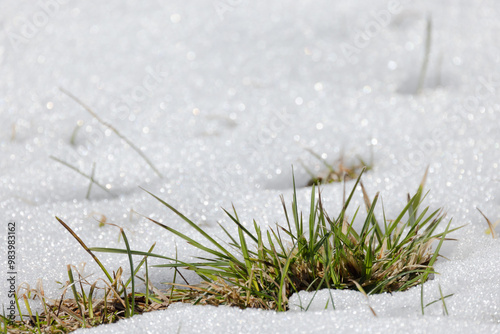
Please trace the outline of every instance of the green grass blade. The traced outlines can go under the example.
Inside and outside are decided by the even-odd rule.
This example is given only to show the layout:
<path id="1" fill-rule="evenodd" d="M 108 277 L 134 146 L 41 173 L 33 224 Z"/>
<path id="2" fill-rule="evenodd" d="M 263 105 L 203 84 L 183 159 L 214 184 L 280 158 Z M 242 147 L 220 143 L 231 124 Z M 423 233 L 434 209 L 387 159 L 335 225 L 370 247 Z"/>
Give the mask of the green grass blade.
<path id="1" fill-rule="evenodd" d="M 293 167 L 292 169 L 293 189 L 292 211 L 293 216 L 297 235 L 297 237 L 299 237 L 303 235 L 303 227 L 301 223 L 300 222 L 298 210 L 297 195 L 295 180 L 293 172 Z"/>
<path id="2" fill-rule="evenodd" d="M 142 188 L 145 191 L 156 199 L 172 211 L 186 222 L 199 233 L 225 254 L 227 258 L 236 259 L 231 253 L 211 237 L 202 229 L 197 225 L 176 209 L 172 206 L 150 192 Z M 171 228 L 152 219 L 148 218 L 151 221 L 175 234 L 186 240 L 191 243 L 197 247 L 215 255 L 214 253 L 219 253 L 213 251 L 208 248 L 203 246 L 181 233 Z"/>
<path id="3" fill-rule="evenodd" d="M 109 194 L 115 196 L 112 192 L 110 192 L 107 188 L 96 181 L 94 180 L 93 176 L 94 175 L 90 176 L 84 173 L 74 166 L 73 166 L 66 162 L 56 157 L 52 156 L 50 156 L 50 160 L 51 159 L 58 162 L 63 165 L 73 170 L 82 176 L 88 179 L 91 183 L 91 184 L 95 184 L 100 188 Z M 87 196 L 88 196 L 90 192 L 90 185 L 88 191 Z"/>
<path id="4" fill-rule="evenodd" d="M 443 306 L 444 313 L 448 316 L 449 315 L 446 304 L 445 299 L 443 295 L 442 290 L 440 284 L 438 284 L 440 296 L 442 298 L 440 298 L 442 302 Z"/>
<path id="5" fill-rule="evenodd" d="M 138 275 L 137 274 L 142 266 L 147 260 L 148 255 L 144 255 L 143 259 L 140 262 L 136 267 L 131 276 L 126 282 L 125 285 L 125 287 L 129 287 L 128 286 L 132 280 L 132 276 Z M 150 248 L 147 253 L 151 253 L 153 250 L 156 244 L 155 242 Z M 126 253 L 131 255 L 134 254 L 132 250 L 128 249 Z M 146 266 L 146 271 L 147 269 L 147 264 Z"/>
<path id="6" fill-rule="evenodd" d="M 451 224 L 452 220 L 450 220 L 444 232 L 442 233 L 441 234 L 441 238 L 436 249 L 433 254 L 433 255 L 430 260 L 428 266 L 428 268 L 432 268 L 433 265 L 436 260 L 438 255 L 439 255 L 439 251 L 444 241 L 445 237 L 448 233 L 449 228 Z M 427 272 L 425 272 L 422 280 L 425 282 L 427 280 L 429 273 Z"/>
<path id="7" fill-rule="evenodd" d="M 241 249 L 246 266 L 247 271 L 249 274 L 252 270 L 252 265 L 249 258 L 250 258 L 248 251 L 247 245 L 243 232 L 241 228 L 238 228 L 238 232 L 240 240 Z"/>
<path id="8" fill-rule="evenodd" d="M 21 311 L 18 298 L 17 293 L 15 293 L 14 296 L 15 301 L 17 310 L 18 310 L 18 314 L 20 318 L 21 322 L 24 322 L 23 316 Z"/>
<path id="9" fill-rule="evenodd" d="M 135 274 L 133 260 L 131 251 L 127 236 L 123 229 L 123 228 L 120 227 L 120 232 L 123 238 L 126 248 L 129 261 L 130 270 L 131 274 L 130 278 L 131 280 L 131 297 L 130 316 L 133 316 L 135 312 Z M 128 300 L 128 296 L 125 294 L 124 298 L 125 298 L 126 302 Z M 126 285 L 124 285 L 124 293 L 127 293 L 126 292 Z"/>
<path id="10" fill-rule="evenodd" d="M 378 200 L 379 194 L 380 193 L 377 193 L 373 201 L 369 210 L 364 224 L 360 233 L 360 237 L 363 242 L 364 240 L 364 239 L 368 233 L 368 230 L 372 222 L 372 218 L 374 214 L 374 209 Z M 380 235 L 380 239 L 382 238 Z M 377 226 L 379 225 L 374 225 Z"/>
<path id="11" fill-rule="evenodd" d="M 428 303 L 428 304 L 425 305 L 425 308 L 431 305 L 441 301 L 445 299 L 453 296 L 455 294 L 450 294 L 439 298 L 438 299 Z"/>
<path id="12" fill-rule="evenodd" d="M 424 292 L 423 281 L 420 285 L 421 287 L 420 298 L 421 304 L 420 302 L 421 306 L 421 309 L 422 315 L 425 315 L 424 308 L 424 302 L 423 298 L 424 296 Z"/>
<path id="13" fill-rule="evenodd" d="M 109 253 L 124 254 L 128 254 L 127 250 L 125 249 L 110 248 L 102 247 L 92 247 L 88 249 L 96 252 Z M 141 251 L 130 250 L 131 255 L 139 255 L 158 258 L 174 261 L 176 261 L 175 259 L 161 255 L 153 253 Z"/>
<path id="14" fill-rule="evenodd" d="M 243 266 L 245 266 L 239 260 L 234 257 L 231 253 L 218 243 L 210 237 L 209 238 L 214 242 L 212 243 L 218 247 L 216 248 L 223 249 L 224 253 L 214 250 L 203 245 L 199 243 L 180 232 L 163 224 L 156 221 L 152 219 L 148 218 L 149 220 L 153 222 L 174 234 L 182 238 L 195 247 L 208 253 L 212 254 L 221 258 L 229 259 L 233 260 Z M 206 234 L 205 232 L 202 233 Z"/>
<path id="15" fill-rule="evenodd" d="M 254 242 L 258 242 L 257 238 L 247 229 L 243 226 L 239 220 L 239 219 L 236 214 L 236 211 L 233 205 L 233 209 L 235 213 L 235 216 L 231 215 L 227 210 L 223 209 L 223 210 L 238 227 L 239 228 L 243 230 Z M 231 239 L 233 239 L 232 236 Z"/>
<path id="16" fill-rule="evenodd" d="M 69 281 L 74 298 L 79 310 L 82 317 L 82 324 L 85 328 L 86 327 L 84 311 L 80 302 L 80 299 L 77 291 L 76 290 L 76 285 L 74 280 L 73 273 L 71 267 L 71 265 L 67 265 L 67 271 L 69 279 Z"/>

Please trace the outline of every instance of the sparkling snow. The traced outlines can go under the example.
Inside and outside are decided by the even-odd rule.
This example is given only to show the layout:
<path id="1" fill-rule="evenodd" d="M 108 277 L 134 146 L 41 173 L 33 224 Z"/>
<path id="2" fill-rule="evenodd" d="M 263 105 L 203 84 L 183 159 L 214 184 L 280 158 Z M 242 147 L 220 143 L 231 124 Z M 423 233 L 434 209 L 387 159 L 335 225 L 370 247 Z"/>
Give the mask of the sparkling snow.
<path id="1" fill-rule="evenodd" d="M 484 232 L 488 226 L 475 207 L 479 207 L 493 222 L 500 218 L 500 5 L 495 1 L 437 1 L 379 0 L 373 1 L 195 0 L 145 1 L 119 0 L 97 1 L 42 0 L 38 1 L 3 1 L 0 16 L 0 167 L 0 205 L 4 229 L 0 233 L 6 245 L 8 221 L 16 222 L 16 285 L 25 282 L 33 286 L 42 278 L 46 296 L 59 298 L 61 284 L 67 280 L 66 265 L 73 264 L 93 280 L 104 277 L 91 258 L 53 217 L 61 217 L 89 246 L 124 247 L 117 228 L 99 225 L 98 218 L 123 227 L 134 249 L 146 250 L 156 241 L 155 253 L 184 258 L 202 254 L 145 220 L 141 215 L 160 220 L 197 239 L 198 235 L 139 187 L 143 188 L 167 200 L 209 232 L 222 238 L 217 221 L 234 230 L 221 208 L 235 206 L 241 219 L 248 224 L 255 218 L 263 228 L 284 222 L 279 194 L 290 204 L 292 165 L 297 179 L 299 201 L 306 214 L 310 189 L 303 187 L 309 177 L 302 165 L 317 171 L 322 166 L 306 149 L 311 149 L 332 162 L 343 154 L 349 159 L 374 157 L 374 168 L 363 179 L 369 194 L 381 192 L 387 216 L 392 218 L 404 205 L 407 192 L 414 192 L 429 165 L 427 206 L 445 208 L 454 227 L 467 225 L 451 235 L 459 241 L 447 241 L 435 268 L 440 274 L 424 285 L 424 303 L 439 299 L 439 285 L 445 295 L 449 316 L 444 315 L 441 301 L 433 304 L 421 315 L 420 287 L 404 292 L 370 296 L 369 300 L 354 290 L 294 294 L 287 313 L 181 305 L 81 332 L 109 333 L 206 332 L 228 333 L 381 332 L 387 333 L 408 332 L 500 333 L 500 242 Z M 141 149 L 163 175 L 161 179 L 132 148 L 61 91 L 60 87 L 71 92 Z M 432 19 L 432 44 L 424 90 L 415 95 L 425 47 L 427 17 Z M 339 210 L 342 202 L 342 184 L 323 186 L 323 200 L 333 213 Z M 61 159 L 90 175 L 95 162 L 95 179 L 111 192 L 107 193 L 94 185 L 87 200 L 88 180 L 49 157 Z M 1 263 L 0 304 L 9 304 L 6 246 Z M 108 269 L 129 268 L 126 256 L 97 254 Z M 171 271 L 151 267 L 150 276 L 157 286 L 173 278 Z M 358 191 L 355 206 L 364 204 Z"/>

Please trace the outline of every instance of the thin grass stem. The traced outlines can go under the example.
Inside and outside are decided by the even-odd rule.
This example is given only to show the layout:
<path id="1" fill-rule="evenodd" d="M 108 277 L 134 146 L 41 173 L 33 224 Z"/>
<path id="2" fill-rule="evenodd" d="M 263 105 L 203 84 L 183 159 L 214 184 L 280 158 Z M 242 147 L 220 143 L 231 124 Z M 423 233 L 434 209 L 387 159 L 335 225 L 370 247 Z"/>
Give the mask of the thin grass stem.
<path id="1" fill-rule="evenodd" d="M 73 170 L 84 177 L 88 179 L 91 183 L 89 186 L 87 193 L 87 197 L 85 198 L 88 198 L 90 192 L 90 188 L 92 184 L 95 184 L 100 188 L 109 194 L 114 196 L 114 194 L 104 186 L 94 180 L 93 176 L 94 176 L 94 168 L 92 174 L 92 175 L 88 175 L 79 170 L 78 168 L 56 157 L 52 156 L 50 156 L 51 159 L 58 162 L 67 167 Z"/>
<path id="2" fill-rule="evenodd" d="M 113 126 L 109 123 L 100 118 L 91 108 L 84 103 L 78 98 L 64 88 L 60 87 L 60 90 L 65 94 L 76 102 L 81 106 L 98 121 L 98 122 L 107 127 L 114 132 L 117 136 L 128 144 L 134 151 L 141 156 L 141 157 L 152 169 L 161 179 L 164 176 L 160 172 L 148 158 L 139 148 L 123 135 Z"/>

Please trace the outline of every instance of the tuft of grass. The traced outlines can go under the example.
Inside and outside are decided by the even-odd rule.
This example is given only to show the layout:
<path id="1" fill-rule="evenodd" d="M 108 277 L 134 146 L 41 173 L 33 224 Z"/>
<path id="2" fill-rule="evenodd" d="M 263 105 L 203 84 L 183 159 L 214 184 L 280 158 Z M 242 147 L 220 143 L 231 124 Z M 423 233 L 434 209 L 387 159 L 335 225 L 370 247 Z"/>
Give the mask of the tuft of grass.
<path id="1" fill-rule="evenodd" d="M 333 163 L 328 163 L 325 159 L 315 152 L 309 149 L 307 150 L 323 164 L 325 168 L 320 174 L 316 174 L 309 169 L 304 164 L 303 166 L 311 178 L 308 182 L 307 186 L 340 182 L 357 179 L 363 170 L 370 170 L 373 166 L 373 156 L 370 163 L 365 162 L 361 157 L 357 157 L 356 161 L 349 163 L 345 163 L 343 155 Z"/>
<path id="2" fill-rule="evenodd" d="M 449 233 L 457 229 L 450 229 L 451 219 L 442 233 L 434 233 L 445 217 L 440 209 L 429 213 L 429 208 L 420 209 L 424 196 L 423 190 L 426 174 L 413 197 L 408 195 L 408 201 L 395 220 L 386 220 L 384 210 L 381 224 L 376 217 L 375 210 L 379 197 L 379 193 L 371 201 L 361 181 L 362 171 L 347 198 L 345 192 L 343 206 L 336 218 L 330 218 L 323 205 L 320 192 L 313 184 L 308 217 L 299 212 L 295 183 L 290 213 L 282 195 L 284 223 L 264 232 L 254 220 L 252 232 L 241 222 L 234 206 L 232 212 L 225 211 L 230 220 L 237 226 L 238 235 L 233 235 L 220 224 L 223 232 L 230 240 L 228 245 L 218 241 L 171 205 L 154 195 L 149 193 L 181 218 L 205 239 L 204 243 L 198 242 L 175 229 L 149 218 L 152 222 L 183 239 L 195 247 L 207 253 L 208 257 L 200 257 L 197 262 L 187 262 L 174 258 L 153 253 L 155 243 L 146 251 L 132 250 L 123 229 L 119 227 L 126 249 L 88 247 L 64 221 L 56 217 L 59 222 L 92 257 L 107 277 L 91 283 L 70 265 L 67 269 L 68 277 L 60 299 L 52 300 L 46 297 L 41 283 L 33 290 L 26 284 L 23 295 L 18 291 L 15 297 L 19 319 L 14 321 L 0 315 L 2 331 L 8 333 L 39 333 L 44 332 L 67 333 L 80 328 L 87 328 L 114 322 L 140 313 L 167 308 L 173 302 L 258 308 L 287 311 L 290 294 L 303 290 L 316 292 L 320 289 L 355 289 L 364 294 L 373 315 L 378 316 L 369 303 L 369 294 L 405 290 L 420 284 L 422 289 L 421 299 L 422 315 L 426 307 L 440 300 L 447 315 L 445 300 L 452 295 L 443 296 L 441 289 L 439 299 L 423 306 L 423 283 L 435 273 L 433 267 L 442 244 Z M 176 270 L 169 290 L 161 291 L 153 286 L 148 278 L 147 257 L 155 257 L 170 261 L 155 267 L 168 267 Z M 132 275 L 125 283 L 122 278 L 124 272 L 121 267 L 111 275 L 93 252 L 127 254 Z M 358 185 L 361 186 L 367 212 L 360 231 L 355 231 L 353 225 L 359 214 L 359 207 L 351 219 L 347 218 L 347 212 Z M 181 273 L 181 267 L 196 272 L 203 281 L 199 284 L 189 284 Z M 29 302 L 37 297 L 42 303 L 43 310 L 34 314 Z M 138 293 L 136 279 L 142 280 L 146 287 L 146 293 Z M 145 280 L 136 275 L 143 265 L 147 265 Z M 144 256 L 134 270 L 133 256 Z M 24 302 L 28 314 L 22 314 L 18 297 Z M 183 283 L 177 283 L 177 275 L 184 279 Z M 433 252 L 431 244 L 440 241 Z M 64 298 L 68 291 L 73 298 Z"/>
<path id="3" fill-rule="evenodd" d="M 149 218 L 155 224 L 185 240 L 191 245 L 207 253 L 208 257 L 199 257 L 197 262 L 187 262 L 169 258 L 170 262 L 155 267 L 185 268 L 198 274 L 202 281 L 197 285 L 172 283 L 173 302 L 179 300 L 199 304 L 236 306 L 242 308 L 250 307 L 284 311 L 288 309 L 288 300 L 291 294 L 302 290 L 315 291 L 322 289 L 354 289 L 370 294 L 406 290 L 424 282 L 435 273 L 433 267 L 442 244 L 449 233 L 457 229 L 450 229 L 451 219 L 442 233 L 434 233 L 445 217 L 441 210 L 429 211 L 429 207 L 421 209 L 425 176 L 414 196 L 408 196 L 408 202 L 395 220 L 387 220 L 384 212 L 381 224 L 374 213 L 379 199 L 379 193 L 371 201 L 363 190 L 367 213 L 360 231 L 355 231 L 353 225 L 359 214 L 359 208 L 350 220 L 346 215 L 356 189 L 361 183 L 361 174 L 336 218 L 331 218 L 325 209 L 321 200 L 321 192 L 312 186 L 309 215 L 305 217 L 299 210 L 295 182 L 290 214 L 282 196 L 285 223 L 264 233 L 254 220 L 252 232 L 241 222 L 235 208 L 231 212 L 224 210 L 230 220 L 237 226 L 238 234 L 234 236 L 220 224 L 221 229 L 230 241 L 228 245 L 221 243 L 168 203 L 151 193 L 150 194 L 182 219 L 204 239 L 205 243 L 199 242 L 171 227 Z M 169 259 L 163 255 L 126 250 L 93 248 L 98 251 L 152 256 Z M 439 241 L 436 249 L 432 253 L 432 243 Z"/>
<path id="4" fill-rule="evenodd" d="M 3 324 L 2 330 L 7 333 L 40 333 L 44 332 L 59 333 L 68 333 L 80 328 L 89 328 L 104 324 L 113 323 L 121 319 L 153 310 L 166 309 L 171 301 L 160 293 L 150 293 L 150 283 L 147 268 L 145 280 L 137 276 L 140 269 L 143 265 L 147 265 L 147 254 L 134 269 L 132 253 L 126 252 L 130 249 L 127 237 L 123 229 L 119 227 L 126 247 L 125 251 L 128 255 L 131 273 L 130 278 L 124 282 L 123 277 L 123 270 L 120 266 L 111 276 L 108 271 L 94 254 L 66 223 L 56 217 L 60 224 L 67 229 L 86 251 L 90 254 L 106 275 L 107 280 L 100 279 L 92 283 L 72 266 L 68 264 L 67 269 L 68 281 L 63 285 L 61 299 L 53 300 L 46 297 L 41 281 L 33 289 L 27 284 L 22 284 L 15 295 L 18 314 L 18 318 L 14 321 L 0 314 L 0 320 Z M 40 299 L 43 311 L 33 314 L 29 300 Z M 139 293 L 136 289 L 136 278 L 143 280 L 147 287 L 145 293 Z M 28 314 L 23 314 L 18 302 L 19 298 L 23 300 Z M 151 253 L 154 249 L 154 243 L 146 253 Z M 131 284 L 131 292 L 127 294 L 127 288 Z M 71 298 L 65 297 L 68 291 Z M 24 291 L 22 294 L 21 287 Z M 114 224 L 106 223 L 115 226 Z"/>
<path id="5" fill-rule="evenodd" d="M 108 324 L 132 316 L 127 308 L 130 303 L 134 303 L 135 313 L 142 313 L 147 311 L 164 309 L 168 308 L 168 303 L 140 293 L 136 293 L 132 296 L 120 293 L 120 289 L 125 290 L 128 283 L 124 283 L 122 279 L 123 269 L 119 268 L 114 275 L 112 283 L 102 280 L 91 283 L 72 266 L 68 266 L 68 279 L 63 287 L 63 291 L 60 299 L 53 300 L 46 297 L 41 283 L 37 284 L 37 288 L 32 288 L 28 285 L 23 286 L 24 292 L 18 291 L 16 295 L 16 303 L 19 297 L 24 301 L 28 314 L 23 315 L 17 302 L 19 320 L 13 321 L 4 316 L 0 315 L 3 326 L 2 330 L 6 333 L 68 333 L 80 328 L 89 328 L 104 324 Z M 43 311 L 33 314 L 29 300 L 40 299 Z M 67 290 L 71 292 L 72 298 L 65 298 Z M 98 286 L 99 281 L 105 283 Z"/>

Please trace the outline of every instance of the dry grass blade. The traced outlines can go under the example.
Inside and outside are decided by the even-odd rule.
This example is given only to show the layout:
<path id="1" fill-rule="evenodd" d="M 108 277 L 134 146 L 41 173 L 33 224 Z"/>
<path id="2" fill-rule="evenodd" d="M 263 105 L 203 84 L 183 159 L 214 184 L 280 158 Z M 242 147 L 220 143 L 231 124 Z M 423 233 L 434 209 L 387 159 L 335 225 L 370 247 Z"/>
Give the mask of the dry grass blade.
<path id="1" fill-rule="evenodd" d="M 133 150 L 137 152 L 141 157 L 153 170 L 161 179 L 164 176 L 160 172 L 154 165 L 140 149 L 128 139 L 123 135 L 112 125 L 102 119 L 88 106 L 84 103 L 78 98 L 64 88 L 60 87 L 59 89 L 65 94 L 76 102 L 86 110 L 90 114 L 95 118 L 102 124 L 107 127 L 111 130 L 120 138 L 126 142 Z"/>
<path id="2" fill-rule="evenodd" d="M 495 229 L 496 224 L 492 224 L 491 222 L 482 211 L 478 208 L 476 208 L 485 219 L 489 227 L 489 230 L 492 235 L 493 240 L 494 239 L 496 238 L 496 234 Z"/>
<path id="3" fill-rule="evenodd" d="M 373 308 L 371 306 L 369 302 L 369 297 L 364 290 L 361 285 L 357 282 L 353 280 L 351 280 L 356 286 L 356 287 L 360 293 L 361 292 L 364 295 L 367 301 L 367 304 L 370 310 L 375 317 L 377 317 L 377 315 Z"/>
<path id="4" fill-rule="evenodd" d="M 59 218 L 55 217 L 62 226 L 75 238 L 78 242 L 91 256 L 103 271 L 106 276 L 111 283 L 113 280 L 111 276 L 107 271 L 104 266 L 100 261 L 95 255 L 86 245 L 70 227 L 63 221 Z"/>
<path id="5" fill-rule="evenodd" d="M 368 210 L 370 210 L 371 206 L 371 201 L 369 197 L 362 181 L 360 181 L 360 184 L 362 191 L 364 202 L 367 209 Z"/>
<path id="6" fill-rule="evenodd" d="M 51 159 L 58 162 L 67 167 L 73 170 L 79 174 L 86 178 L 91 182 L 88 189 L 86 197 L 87 198 L 89 197 L 92 184 L 95 184 L 100 188 L 106 192 L 114 196 L 115 195 L 111 192 L 104 186 L 97 182 L 94 178 L 94 171 L 95 165 L 94 163 L 92 173 L 90 176 L 84 173 L 77 168 L 62 160 L 56 157 L 52 156 L 50 156 Z"/>

